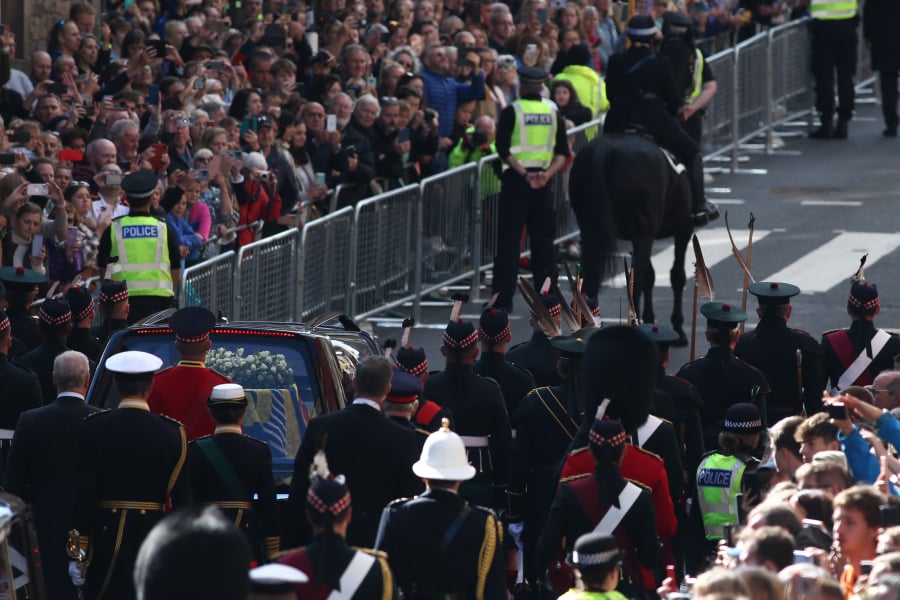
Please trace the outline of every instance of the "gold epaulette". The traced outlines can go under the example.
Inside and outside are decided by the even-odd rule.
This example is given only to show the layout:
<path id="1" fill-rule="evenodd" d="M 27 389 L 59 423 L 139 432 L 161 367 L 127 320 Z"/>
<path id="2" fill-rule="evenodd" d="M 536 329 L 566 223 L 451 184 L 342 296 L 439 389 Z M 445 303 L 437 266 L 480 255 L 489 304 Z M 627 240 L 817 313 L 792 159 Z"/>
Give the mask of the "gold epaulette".
<path id="1" fill-rule="evenodd" d="M 632 444 L 632 448 L 637 451 L 639 451 L 663 462 L 665 462 L 660 455 L 659 455 L 639 446 L 633 445 Z"/>
<path id="2" fill-rule="evenodd" d="M 587 477 L 591 474 L 589 473 L 585 473 L 562 478 L 560 480 L 560 484 L 565 483 L 566 483 L 586 477 Z"/>
<path id="3" fill-rule="evenodd" d="M 644 483 L 643 483 L 639 481 L 627 478 L 624 478 L 625 480 L 634 484 L 640 487 L 644 490 L 648 492 L 652 493 L 652 488 L 651 488 Z"/>
<path id="4" fill-rule="evenodd" d="M 385 552 L 369 548 L 356 547 L 352 549 L 374 556 L 379 564 L 382 576 L 382 600 L 391 600 L 394 596 L 394 589 L 393 576 L 387 560 L 387 555 Z"/>
<path id="5" fill-rule="evenodd" d="M 574 456 L 582 452 L 589 450 L 589 446 L 585 446 L 574 450 L 569 453 L 569 456 Z"/>
<path id="6" fill-rule="evenodd" d="M 361 547 L 353 546 L 352 549 L 380 558 L 387 559 L 388 556 L 387 553 L 379 550 L 365 547 Z"/>

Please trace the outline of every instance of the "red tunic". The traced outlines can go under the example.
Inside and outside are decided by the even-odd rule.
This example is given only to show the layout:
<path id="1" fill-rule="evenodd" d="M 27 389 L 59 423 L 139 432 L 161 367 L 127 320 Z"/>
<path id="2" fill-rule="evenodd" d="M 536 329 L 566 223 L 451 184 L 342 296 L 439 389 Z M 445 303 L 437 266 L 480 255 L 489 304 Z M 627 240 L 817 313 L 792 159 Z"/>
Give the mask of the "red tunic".
<path id="1" fill-rule="evenodd" d="M 176 365 L 161 372 L 155 377 L 150 395 L 148 399 L 148 404 L 152 412 L 167 416 L 183 423 L 188 441 L 214 433 L 216 425 L 209 413 L 206 402 L 214 386 L 225 383 L 231 383 L 227 378 L 213 370 L 206 368 L 202 362 L 190 361 L 181 361 Z"/>

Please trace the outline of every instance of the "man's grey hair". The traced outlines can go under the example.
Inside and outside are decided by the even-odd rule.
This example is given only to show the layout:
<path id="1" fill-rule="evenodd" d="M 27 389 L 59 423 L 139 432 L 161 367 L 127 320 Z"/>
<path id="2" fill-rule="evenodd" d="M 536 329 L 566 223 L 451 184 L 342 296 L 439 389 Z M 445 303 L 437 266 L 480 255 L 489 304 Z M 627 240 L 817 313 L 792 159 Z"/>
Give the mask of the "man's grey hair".
<path id="1" fill-rule="evenodd" d="M 495 120 L 489 115 L 483 115 L 476 119 L 475 124 L 476 129 L 480 129 L 478 125 L 484 126 L 488 126 L 491 132 L 495 131 L 496 125 Z"/>
<path id="2" fill-rule="evenodd" d="M 116 121 L 109 132 L 110 139 L 115 140 L 123 138 L 129 131 L 140 132 L 140 126 L 130 119 L 121 119 Z"/>
<path id="3" fill-rule="evenodd" d="M 501 2 L 496 2 L 491 5 L 491 13 L 490 18 L 492 23 L 494 23 L 507 14 L 511 14 L 509 6 Z"/>
<path id="4" fill-rule="evenodd" d="M 378 114 L 380 114 L 380 106 L 378 101 L 373 95 L 369 94 L 365 94 L 357 99 L 353 109 L 354 114 L 364 106 L 366 105 L 370 105 L 374 106 Z"/>
<path id="5" fill-rule="evenodd" d="M 55 359 L 53 365 L 52 378 L 59 392 L 73 390 L 81 388 L 86 376 L 90 371 L 89 361 L 83 353 L 71 350 L 59 354 Z"/>
<path id="6" fill-rule="evenodd" d="M 349 56 L 354 52 L 360 51 L 368 55 L 368 51 L 363 45 L 359 44 L 349 44 L 341 50 L 339 58 L 341 63 L 348 59 Z"/>
<path id="7" fill-rule="evenodd" d="M 334 114 L 332 111 L 338 99 L 347 98 L 353 105 L 353 99 L 346 92 L 340 92 L 333 95 L 327 102 L 325 107 L 326 113 L 330 114 Z M 309 106 L 308 102 L 305 106 Z"/>

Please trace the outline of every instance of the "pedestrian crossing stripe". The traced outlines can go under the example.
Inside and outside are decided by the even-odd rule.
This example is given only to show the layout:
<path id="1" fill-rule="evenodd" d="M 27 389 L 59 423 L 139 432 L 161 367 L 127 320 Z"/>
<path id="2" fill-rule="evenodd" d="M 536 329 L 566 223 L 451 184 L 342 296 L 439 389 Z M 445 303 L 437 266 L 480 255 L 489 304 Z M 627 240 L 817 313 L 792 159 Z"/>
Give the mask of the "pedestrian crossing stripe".
<path id="1" fill-rule="evenodd" d="M 802 256 L 775 273 L 762 277 L 760 273 L 753 273 L 758 281 L 777 281 L 788 282 L 798 286 L 803 294 L 825 293 L 839 285 L 846 286 L 855 265 L 850 258 L 868 253 L 867 269 L 900 247 L 900 236 L 892 233 L 855 232 L 845 231 L 839 233 L 827 242 Z M 722 227 L 697 230 L 706 264 L 716 276 L 714 267 L 723 261 L 734 261 L 726 229 Z M 674 259 L 674 249 L 670 239 L 666 246 L 652 257 L 653 268 L 658 275 L 656 287 L 671 285 L 667 278 L 659 275 L 669 273 Z M 763 240 L 778 243 L 780 235 L 784 230 L 769 230 L 755 229 L 754 234 L 754 253 L 766 254 L 773 248 Z M 747 243 L 747 230 L 732 231 L 739 250 L 744 254 Z M 685 263 L 689 287 L 693 270 L 694 258 L 689 247 Z M 612 281 L 614 287 L 625 287 L 625 273 L 618 273 Z M 727 268 L 739 269 L 735 261 Z M 839 265 L 847 265 L 847 269 L 841 269 Z M 779 248 L 778 256 L 784 252 Z"/>

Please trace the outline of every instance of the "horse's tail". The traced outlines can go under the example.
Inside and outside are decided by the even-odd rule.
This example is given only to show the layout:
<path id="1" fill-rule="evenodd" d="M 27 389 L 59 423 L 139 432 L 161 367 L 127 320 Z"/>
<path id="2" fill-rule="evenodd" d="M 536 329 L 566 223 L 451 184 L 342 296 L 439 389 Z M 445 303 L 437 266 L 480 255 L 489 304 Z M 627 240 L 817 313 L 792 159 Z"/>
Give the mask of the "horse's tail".
<path id="1" fill-rule="evenodd" d="M 598 294 L 601 283 L 615 267 L 616 233 L 612 201 L 607 183 L 607 178 L 613 147 L 604 136 L 596 139 L 578 153 L 574 160 L 570 174 L 569 191 L 572 207 L 578 221 L 581 232 L 582 246 L 582 263 L 584 270 L 583 291 L 593 298 Z"/>

